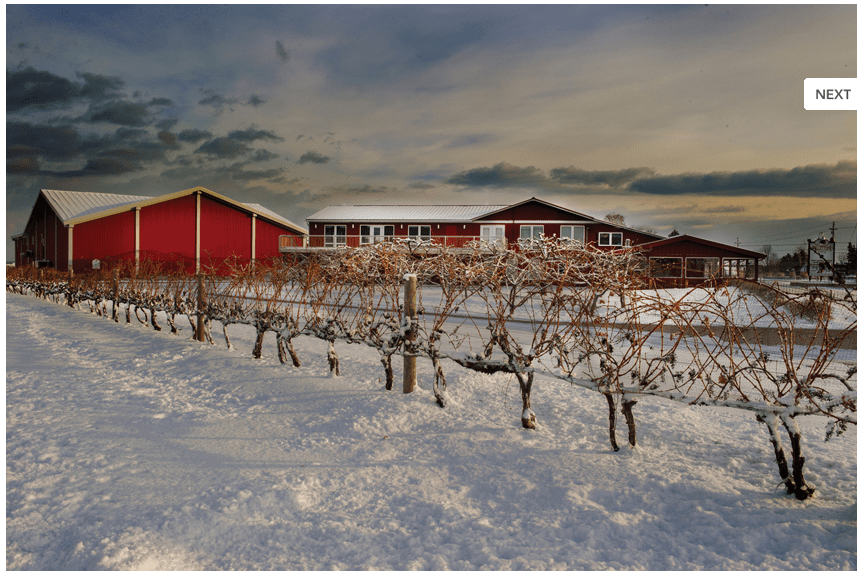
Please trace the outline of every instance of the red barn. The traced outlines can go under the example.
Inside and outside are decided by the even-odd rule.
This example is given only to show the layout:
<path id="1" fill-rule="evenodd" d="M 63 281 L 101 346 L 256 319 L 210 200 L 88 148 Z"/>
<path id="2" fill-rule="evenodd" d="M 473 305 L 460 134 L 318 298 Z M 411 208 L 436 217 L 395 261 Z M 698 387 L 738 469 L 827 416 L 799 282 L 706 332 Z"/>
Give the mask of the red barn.
<path id="1" fill-rule="evenodd" d="M 195 272 L 212 262 L 220 262 L 233 256 L 242 263 L 279 256 L 279 236 L 302 237 L 307 233 L 304 229 L 260 205 L 240 203 L 204 188 L 199 187 L 162 196 L 152 197 L 51 190 L 41 190 L 23 232 L 14 237 L 16 266 L 52 267 L 62 271 L 81 272 L 110 261 L 147 259 L 184 262 L 188 272 Z"/>

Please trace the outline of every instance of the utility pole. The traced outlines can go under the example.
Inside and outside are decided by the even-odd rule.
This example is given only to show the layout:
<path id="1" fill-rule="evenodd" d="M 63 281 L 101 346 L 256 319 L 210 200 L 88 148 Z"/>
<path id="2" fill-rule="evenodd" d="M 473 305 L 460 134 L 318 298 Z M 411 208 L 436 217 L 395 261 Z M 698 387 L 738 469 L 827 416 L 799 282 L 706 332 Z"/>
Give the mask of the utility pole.
<path id="1" fill-rule="evenodd" d="M 834 220 L 831 227 L 831 236 L 832 260 L 832 274 L 836 263 L 836 245 L 835 241 L 836 223 Z"/>

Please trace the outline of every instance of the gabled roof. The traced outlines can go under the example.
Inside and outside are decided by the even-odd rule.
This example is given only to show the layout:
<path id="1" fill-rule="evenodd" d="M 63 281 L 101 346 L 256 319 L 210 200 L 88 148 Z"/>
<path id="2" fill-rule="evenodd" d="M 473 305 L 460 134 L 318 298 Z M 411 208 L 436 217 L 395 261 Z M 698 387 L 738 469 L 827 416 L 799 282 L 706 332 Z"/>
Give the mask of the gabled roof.
<path id="1" fill-rule="evenodd" d="M 42 189 L 41 193 L 64 224 L 73 219 L 87 216 L 152 198 L 148 196 L 132 196 L 128 195 L 54 190 L 48 190 Z"/>
<path id="2" fill-rule="evenodd" d="M 228 204 L 242 211 L 248 212 L 303 234 L 307 234 L 307 230 L 259 204 L 243 204 L 202 187 L 197 187 L 157 197 L 54 190 L 44 190 L 40 192 L 46 199 L 65 225 L 74 225 L 108 216 L 135 208 L 143 207 L 198 193 L 206 195 Z"/>
<path id="3" fill-rule="evenodd" d="M 572 214 L 582 219 L 594 221 L 598 221 L 593 217 L 574 211 L 564 207 L 553 204 L 535 197 L 533 197 L 517 203 L 501 207 L 488 213 L 483 215 L 482 217 L 488 217 L 500 212 L 530 203 L 537 203 Z"/>
<path id="4" fill-rule="evenodd" d="M 489 217 L 495 214 L 509 209 L 514 208 L 530 203 L 539 203 L 544 205 L 573 215 L 581 219 L 590 221 L 637 233 L 642 235 L 651 236 L 657 238 L 663 238 L 664 236 L 657 234 L 602 220 L 596 218 L 546 201 L 535 197 L 507 206 L 493 212 L 484 215 L 481 217 Z"/>
<path id="5" fill-rule="evenodd" d="M 729 244 L 725 244 L 718 242 L 685 234 L 679 235 L 652 242 L 641 244 L 637 247 L 641 249 L 648 249 L 687 241 L 735 253 L 741 256 L 760 259 L 766 257 L 763 253 L 752 251 Z"/>
<path id="6" fill-rule="evenodd" d="M 259 204 L 253 203 L 245 203 L 244 205 L 251 209 L 253 213 L 255 213 L 259 216 L 269 217 L 269 219 L 283 223 L 293 227 L 303 233 L 307 234 L 307 230 L 296 224 L 290 220 L 281 216 L 273 211 Z"/>
<path id="7" fill-rule="evenodd" d="M 477 218 L 507 207 L 495 205 L 486 206 L 472 205 L 336 205 L 327 207 L 308 217 L 307 221 L 343 222 L 348 223 L 360 221 L 369 223 L 380 222 L 425 222 L 429 221 L 459 223 L 471 222 Z"/>

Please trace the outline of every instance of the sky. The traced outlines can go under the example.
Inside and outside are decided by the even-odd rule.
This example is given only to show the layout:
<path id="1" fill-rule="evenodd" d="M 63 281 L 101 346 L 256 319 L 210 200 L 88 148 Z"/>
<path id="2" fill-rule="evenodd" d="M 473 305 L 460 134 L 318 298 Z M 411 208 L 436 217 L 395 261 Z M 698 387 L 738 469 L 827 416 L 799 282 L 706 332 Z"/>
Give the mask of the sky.
<path id="1" fill-rule="evenodd" d="M 6 228 L 7 260 L 14 258 L 10 236 L 22 232 L 40 188 L 155 196 L 201 186 L 242 202 L 260 203 L 304 227 L 307 216 L 332 204 L 508 204 L 535 197 L 599 218 L 613 212 L 625 215 L 627 225 L 667 235 L 673 230 L 757 250 L 768 244 L 780 255 L 837 226 L 838 253 L 857 240 L 857 111 L 804 111 L 802 90 L 804 78 L 857 77 L 857 6 L 851 5 L 324 5 L 65 5 L 6 5 Z"/>

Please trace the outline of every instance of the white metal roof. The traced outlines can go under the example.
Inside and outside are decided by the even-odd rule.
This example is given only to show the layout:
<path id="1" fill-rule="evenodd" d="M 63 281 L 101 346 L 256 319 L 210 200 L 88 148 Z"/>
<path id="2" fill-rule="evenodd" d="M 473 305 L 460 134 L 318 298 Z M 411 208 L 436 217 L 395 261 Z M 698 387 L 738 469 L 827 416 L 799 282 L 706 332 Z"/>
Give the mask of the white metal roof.
<path id="1" fill-rule="evenodd" d="M 282 222 L 306 232 L 302 226 L 300 226 L 267 208 L 259 204 L 245 203 L 244 205 L 259 215 L 264 215 L 271 219 Z"/>
<path id="2" fill-rule="evenodd" d="M 79 223 L 121 211 L 126 206 L 130 208 L 136 205 L 143 206 L 155 202 L 171 199 L 197 190 L 204 192 L 259 215 L 265 218 L 292 228 L 301 233 L 307 233 L 306 229 L 281 216 L 275 212 L 258 204 L 248 204 L 236 201 L 203 188 L 193 189 L 157 197 L 58 190 L 40 190 L 63 223 Z"/>
<path id="3" fill-rule="evenodd" d="M 392 221 L 403 222 L 415 221 L 454 222 L 469 222 L 484 215 L 503 209 L 508 206 L 500 205 L 337 205 L 327 207 L 308 217 L 307 221 L 382 222 Z"/>
<path id="4" fill-rule="evenodd" d="M 62 221 L 65 223 L 72 219 L 77 218 L 141 201 L 151 199 L 149 196 L 136 196 L 117 194 L 98 193 L 56 190 L 42 190 L 43 194 Z"/>

